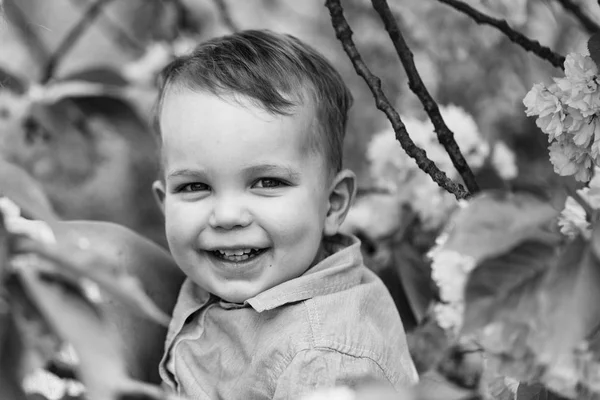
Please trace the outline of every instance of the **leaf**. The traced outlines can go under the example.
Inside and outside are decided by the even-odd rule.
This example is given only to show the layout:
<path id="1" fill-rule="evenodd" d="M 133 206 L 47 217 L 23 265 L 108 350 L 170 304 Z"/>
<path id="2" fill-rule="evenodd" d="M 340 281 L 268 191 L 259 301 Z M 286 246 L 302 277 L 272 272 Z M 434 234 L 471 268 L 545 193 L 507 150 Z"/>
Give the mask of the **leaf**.
<path id="1" fill-rule="evenodd" d="M 600 321 L 600 263 L 592 255 L 589 244 L 582 238 L 578 238 L 562 249 L 555 251 L 546 244 L 526 242 L 505 256 L 485 262 L 475 269 L 467 286 L 467 299 L 464 331 L 476 333 L 478 341 L 490 356 L 489 363 L 498 369 L 499 373 L 514 377 L 521 381 L 537 380 L 553 391 L 568 397 L 580 395 L 596 386 L 597 379 L 591 379 L 587 371 L 592 364 L 584 364 L 580 355 L 581 347 Z"/>
<path id="2" fill-rule="evenodd" d="M 517 391 L 516 400 L 564 400 L 566 399 L 551 392 L 542 385 L 538 383 L 532 384 L 520 383 Z"/>
<path id="3" fill-rule="evenodd" d="M 20 251 L 33 252 L 57 264 L 67 272 L 78 278 L 86 278 L 97 284 L 102 291 L 106 293 L 113 299 L 126 305 L 132 310 L 143 316 L 168 327 L 170 317 L 154 304 L 151 299 L 147 296 L 138 280 L 126 273 L 117 266 L 111 264 L 110 260 L 103 254 L 95 249 L 92 243 L 87 243 L 84 238 L 83 242 L 75 242 L 63 240 L 54 245 L 49 245 L 32 241 L 22 240 Z"/>
<path id="4" fill-rule="evenodd" d="M 527 239 L 534 238 L 554 244 L 561 240 L 561 236 L 556 233 L 548 232 L 546 228 L 555 221 L 559 213 L 549 203 L 529 193 L 513 193 L 497 190 L 486 192 L 469 201 L 468 205 L 455 214 L 451 219 L 447 229 L 448 238 L 441 248 L 455 251 L 472 257 L 477 261 L 502 254 Z"/>
<path id="5" fill-rule="evenodd" d="M 123 87 L 92 82 L 82 80 L 78 81 L 74 80 L 68 81 L 59 81 L 40 88 L 34 91 L 30 91 L 34 101 L 45 104 L 54 104 L 64 100 L 85 97 L 106 97 L 123 98 L 127 97 L 127 92 Z"/>
<path id="6" fill-rule="evenodd" d="M 48 221 L 58 219 L 47 196 L 38 181 L 37 181 L 23 169 L 18 166 L 7 161 L 0 157 L 0 197 L 3 196 L 7 197 L 14 202 L 21 208 L 23 215 L 35 219 L 39 219 Z"/>
<path id="7" fill-rule="evenodd" d="M 436 371 L 431 371 L 420 377 L 419 383 L 415 386 L 414 390 L 417 395 L 416 398 L 426 400 L 463 400 L 473 398 L 477 398 L 474 391 L 462 388 L 449 381 L 442 375 Z"/>
<path id="8" fill-rule="evenodd" d="M 600 67 L 600 32 L 596 32 L 589 38 L 587 46 L 589 51 L 590 56 L 596 64 L 596 65 Z"/>
<path id="9" fill-rule="evenodd" d="M 426 314 L 427 310 L 434 298 L 434 293 L 430 265 L 424 261 L 422 256 L 418 254 L 415 250 L 409 243 L 403 242 L 393 250 L 394 260 L 394 266 L 399 276 L 399 283 L 402 287 L 412 312 L 416 320 L 417 324 L 423 320 Z"/>
<path id="10" fill-rule="evenodd" d="M 0 399 L 13 400 L 28 400 L 20 385 L 21 378 L 19 374 L 22 357 L 23 348 L 19 333 L 17 332 L 16 327 L 12 318 L 9 314 L 0 310 Z"/>
<path id="11" fill-rule="evenodd" d="M 26 291 L 41 311 L 52 327 L 62 339 L 72 345 L 79 359 L 79 375 L 89 394 L 89 399 L 113 399 L 115 395 L 128 379 L 119 340 L 109 324 L 105 321 L 97 308 L 77 292 L 72 290 L 69 285 L 65 286 L 63 281 L 50 274 L 42 274 L 32 268 L 19 269 L 19 276 Z"/>
<path id="12" fill-rule="evenodd" d="M 439 326 L 434 318 L 429 317 L 411 332 L 407 334 L 407 341 L 410 353 L 418 373 L 420 375 L 436 367 L 443 358 L 450 345 L 450 341 L 448 336 L 444 329 Z"/>
<path id="13" fill-rule="evenodd" d="M 10 72 L 5 69 L 0 67 L 0 90 L 8 90 L 13 92 L 17 94 L 21 94 L 25 93 L 27 84 L 25 81 L 16 75 Z"/>
<path id="14" fill-rule="evenodd" d="M 463 334 L 471 333 L 499 319 L 498 317 L 509 310 L 516 313 L 520 311 L 518 307 L 529 311 L 530 307 L 534 307 L 532 294 L 538 289 L 542 279 L 550 268 L 555 259 L 556 255 L 554 247 L 543 243 L 528 241 L 515 248 L 508 253 L 499 257 L 485 260 L 478 265 L 469 276 L 465 290 L 465 313 L 463 329 Z"/>
<path id="15" fill-rule="evenodd" d="M 67 81 L 81 81 L 94 83 L 119 87 L 126 86 L 128 83 L 119 71 L 111 68 L 99 66 L 95 66 L 71 73 L 67 74 L 58 81 L 62 82 Z"/>

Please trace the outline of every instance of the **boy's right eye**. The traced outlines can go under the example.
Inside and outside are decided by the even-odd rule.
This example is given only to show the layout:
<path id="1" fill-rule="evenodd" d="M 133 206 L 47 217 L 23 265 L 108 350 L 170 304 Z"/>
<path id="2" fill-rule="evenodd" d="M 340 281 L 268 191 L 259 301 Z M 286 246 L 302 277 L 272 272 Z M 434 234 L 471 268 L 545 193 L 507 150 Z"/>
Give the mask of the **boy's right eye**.
<path id="1" fill-rule="evenodd" d="M 179 192 L 195 192 L 211 190 L 209 186 L 203 183 L 193 182 L 195 183 L 190 183 L 182 185 L 178 189 Z"/>

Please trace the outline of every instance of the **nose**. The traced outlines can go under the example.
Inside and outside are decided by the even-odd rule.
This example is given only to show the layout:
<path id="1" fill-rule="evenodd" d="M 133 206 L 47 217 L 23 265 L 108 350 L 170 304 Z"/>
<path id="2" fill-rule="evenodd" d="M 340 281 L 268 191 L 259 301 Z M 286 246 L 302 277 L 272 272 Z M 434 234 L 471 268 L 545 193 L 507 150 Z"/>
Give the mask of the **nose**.
<path id="1" fill-rule="evenodd" d="M 243 196 L 235 195 L 222 195 L 215 198 L 212 212 L 209 217 L 209 224 L 212 228 L 219 229 L 231 229 L 248 226 L 252 220 L 251 214 L 244 203 Z"/>

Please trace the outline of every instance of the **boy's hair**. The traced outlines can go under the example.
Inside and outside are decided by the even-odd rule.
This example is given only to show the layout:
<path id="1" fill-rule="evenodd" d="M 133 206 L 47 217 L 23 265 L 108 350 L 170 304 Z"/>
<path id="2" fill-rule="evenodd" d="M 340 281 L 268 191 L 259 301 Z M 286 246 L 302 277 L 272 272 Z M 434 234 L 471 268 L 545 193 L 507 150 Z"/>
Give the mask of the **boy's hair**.
<path id="1" fill-rule="evenodd" d="M 352 103 L 352 95 L 339 74 L 327 60 L 315 50 L 291 35 L 275 33 L 267 30 L 246 30 L 200 43 L 190 54 L 178 58 L 166 66 L 159 77 L 160 92 L 157 105 L 156 126 L 160 129 L 158 122 L 165 94 L 175 84 L 191 90 L 204 90 L 218 96 L 231 95 L 241 95 L 273 114 L 288 115 L 293 114 L 293 108 L 311 101 L 316 114 L 318 128 L 309 139 L 310 149 L 321 151 L 332 169 L 339 173 L 342 166 L 342 150 L 348 111 Z"/>

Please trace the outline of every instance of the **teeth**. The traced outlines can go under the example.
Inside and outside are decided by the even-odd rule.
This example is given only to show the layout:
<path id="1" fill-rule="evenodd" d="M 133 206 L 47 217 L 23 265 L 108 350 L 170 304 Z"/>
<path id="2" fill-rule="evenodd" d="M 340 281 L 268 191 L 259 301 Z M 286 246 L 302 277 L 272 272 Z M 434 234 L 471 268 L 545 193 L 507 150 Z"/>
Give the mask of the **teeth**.
<path id="1" fill-rule="evenodd" d="M 249 253 L 253 250 L 251 249 L 238 249 L 234 250 L 216 250 L 223 255 L 228 256 L 241 256 L 245 254 Z"/>
<path id="2" fill-rule="evenodd" d="M 261 249 L 246 248 L 248 249 L 219 250 L 215 250 L 214 252 L 224 259 L 234 262 L 238 262 L 246 260 L 251 257 L 255 255 L 254 253 L 258 252 Z"/>

